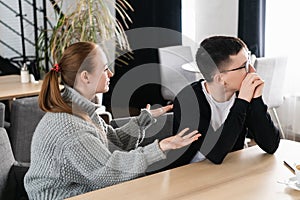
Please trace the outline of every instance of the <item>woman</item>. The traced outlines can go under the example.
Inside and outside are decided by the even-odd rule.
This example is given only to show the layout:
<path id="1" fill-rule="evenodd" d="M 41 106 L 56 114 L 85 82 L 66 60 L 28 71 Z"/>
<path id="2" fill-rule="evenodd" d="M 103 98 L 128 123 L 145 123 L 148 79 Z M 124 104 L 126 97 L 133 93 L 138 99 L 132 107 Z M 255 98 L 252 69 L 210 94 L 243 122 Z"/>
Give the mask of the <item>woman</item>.
<path id="1" fill-rule="evenodd" d="M 153 163 L 166 158 L 165 152 L 169 150 L 183 147 L 198 139 L 199 135 L 196 130 L 184 136 L 188 129 L 185 129 L 175 136 L 167 138 L 159 142 L 155 141 L 151 144 L 144 147 L 138 147 L 144 127 L 151 125 L 154 121 L 154 117 L 164 113 L 173 107 L 169 106 L 159 110 L 143 109 L 138 117 L 134 118 L 126 125 L 118 129 L 114 129 L 103 121 L 95 112 L 96 107 L 92 101 L 97 93 L 103 93 L 109 91 L 109 82 L 112 73 L 107 66 L 107 60 L 101 48 L 97 44 L 86 42 L 79 42 L 66 49 L 60 61 L 45 77 L 39 99 L 40 108 L 47 112 L 36 128 L 32 141 L 31 154 L 31 165 L 24 179 L 25 187 L 30 199 L 61 199 L 84 193 L 138 177 L 144 174 L 147 167 Z M 58 79 L 59 72 L 61 76 L 61 80 L 64 85 L 64 91 L 60 94 Z"/>

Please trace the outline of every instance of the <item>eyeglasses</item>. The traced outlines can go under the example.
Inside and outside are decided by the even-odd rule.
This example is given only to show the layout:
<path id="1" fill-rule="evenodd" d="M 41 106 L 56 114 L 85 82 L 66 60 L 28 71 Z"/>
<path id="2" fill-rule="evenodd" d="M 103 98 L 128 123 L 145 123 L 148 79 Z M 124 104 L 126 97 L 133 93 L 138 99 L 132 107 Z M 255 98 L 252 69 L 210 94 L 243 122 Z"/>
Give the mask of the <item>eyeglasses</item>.
<path id="1" fill-rule="evenodd" d="M 251 67 L 249 67 L 251 63 L 251 52 L 249 51 L 246 53 L 248 54 L 246 63 L 244 63 L 246 64 L 240 67 L 229 70 L 225 70 L 220 72 L 221 73 L 229 72 L 239 70 L 245 68 L 247 74 L 249 72 L 249 68 Z"/>

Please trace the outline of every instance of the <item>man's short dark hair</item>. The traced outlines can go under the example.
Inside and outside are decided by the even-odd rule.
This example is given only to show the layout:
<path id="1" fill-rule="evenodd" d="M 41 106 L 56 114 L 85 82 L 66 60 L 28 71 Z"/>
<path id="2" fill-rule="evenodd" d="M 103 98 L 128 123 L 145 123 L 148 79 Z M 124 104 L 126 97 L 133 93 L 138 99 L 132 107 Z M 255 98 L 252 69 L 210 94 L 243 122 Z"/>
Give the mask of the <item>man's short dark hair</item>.
<path id="1" fill-rule="evenodd" d="M 240 39 L 235 37 L 227 36 L 214 36 L 205 39 L 201 42 L 200 46 L 197 51 L 196 56 L 196 61 L 199 69 L 207 82 L 211 82 L 213 79 L 213 77 L 217 70 L 221 70 L 223 64 L 229 61 L 229 56 L 238 54 L 242 48 L 247 48 L 244 42 Z"/>

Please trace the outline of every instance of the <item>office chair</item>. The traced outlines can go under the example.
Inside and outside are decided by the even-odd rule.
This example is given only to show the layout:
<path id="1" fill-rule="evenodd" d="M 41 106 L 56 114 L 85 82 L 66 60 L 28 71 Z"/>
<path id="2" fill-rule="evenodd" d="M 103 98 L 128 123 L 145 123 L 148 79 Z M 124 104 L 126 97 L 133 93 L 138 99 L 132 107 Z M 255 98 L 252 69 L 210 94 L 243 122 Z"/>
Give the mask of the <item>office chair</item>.
<path id="1" fill-rule="evenodd" d="M 161 91 L 162 95 L 165 100 L 173 101 L 176 95 L 186 86 L 193 82 L 197 81 L 202 77 L 198 69 L 198 72 L 196 66 L 193 62 L 193 58 L 190 46 L 168 46 L 170 47 L 158 48 L 160 65 L 161 81 L 161 86 L 162 84 Z M 187 68 L 182 65 L 186 64 Z M 194 70 L 188 70 L 192 68 Z"/>
<path id="2" fill-rule="evenodd" d="M 4 105 L 1 101 L 0 104 L 0 127 L 4 127 L 5 117 L 5 103 Z"/>
<path id="3" fill-rule="evenodd" d="M 44 116 L 45 112 L 40 109 L 38 105 L 38 96 L 32 97 L 27 97 L 14 100 L 11 104 L 10 125 L 9 137 L 11 142 L 12 149 L 15 157 L 15 160 L 19 162 L 30 162 L 30 150 L 32 138 L 36 127 L 43 116 Z"/>
<path id="4" fill-rule="evenodd" d="M 264 101 L 268 106 L 270 111 L 272 111 L 276 121 L 279 129 L 281 133 L 281 136 L 284 140 L 285 136 L 285 135 L 280 122 L 276 109 L 277 108 L 283 103 L 284 93 L 283 88 L 284 90 L 285 77 L 287 66 L 287 58 L 285 57 L 275 57 L 271 58 L 265 57 L 260 57 L 262 58 L 257 58 L 254 64 L 254 68 L 255 67 L 257 72 L 265 82 L 265 84 L 263 92 L 263 97 Z"/>

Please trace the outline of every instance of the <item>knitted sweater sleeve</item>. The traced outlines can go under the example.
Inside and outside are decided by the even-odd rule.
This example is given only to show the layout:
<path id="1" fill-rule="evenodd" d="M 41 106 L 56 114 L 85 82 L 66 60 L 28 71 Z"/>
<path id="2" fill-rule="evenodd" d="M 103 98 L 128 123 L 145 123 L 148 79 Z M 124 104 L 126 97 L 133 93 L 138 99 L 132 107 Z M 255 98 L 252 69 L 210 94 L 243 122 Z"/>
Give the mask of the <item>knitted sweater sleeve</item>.
<path id="1" fill-rule="evenodd" d="M 143 140 L 145 136 L 145 130 L 150 126 L 156 121 L 152 116 L 146 109 L 142 109 L 140 115 L 136 117 L 132 117 L 128 123 L 123 126 L 119 128 L 114 129 L 113 127 L 106 124 L 104 124 L 105 128 L 107 132 L 107 136 L 109 141 L 118 147 L 124 150 L 130 150 L 136 148 Z M 116 149 L 113 147 L 109 148 L 112 149 Z"/>
<path id="2" fill-rule="evenodd" d="M 112 154 L 103 143 L 103 142 L 91 134 L 84 133 L 79 135 L 76 140 L 71 139 L 67 142 L 63 152 L 62 169 L 63 177 L 67 179 L 66 181 L 73 181 L 76 183 L 81 183 L 88 186 L 92 189 L 98 189 L 141 176 L 149 165 L 160 160 L 165 159 L 165 155 L 160 149 L 157 141 L 144 147 L 140 147 L 129 152 L 119 151 L 114 151 Z"/>

